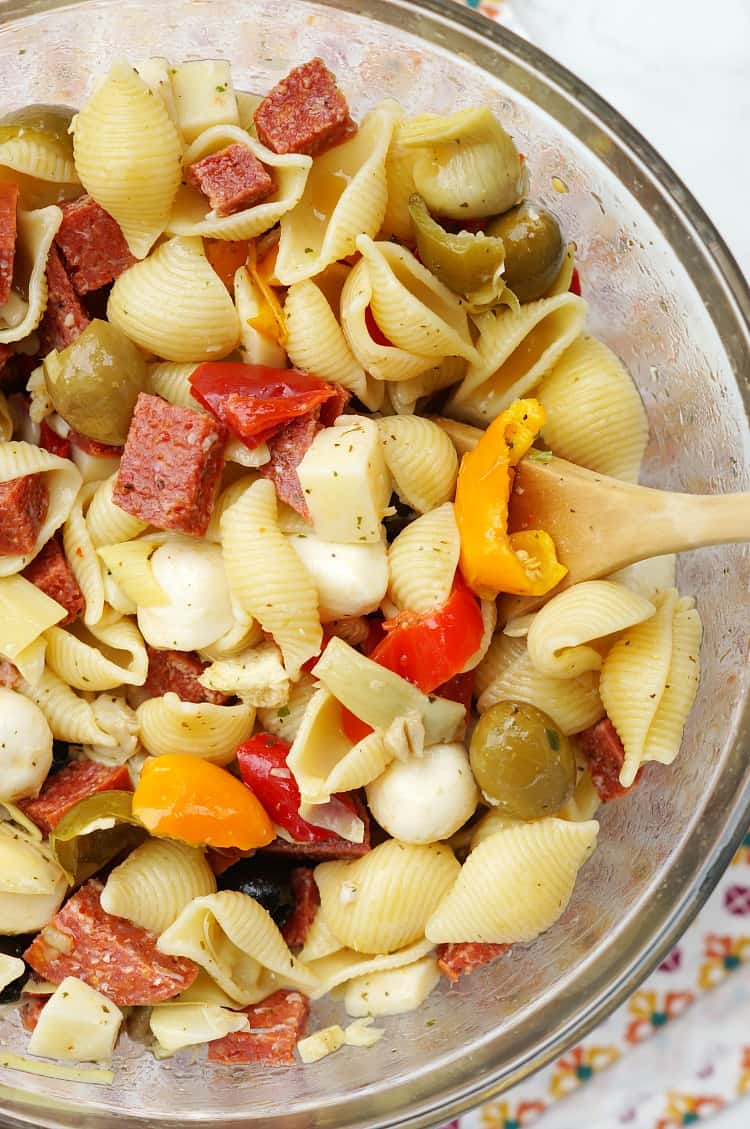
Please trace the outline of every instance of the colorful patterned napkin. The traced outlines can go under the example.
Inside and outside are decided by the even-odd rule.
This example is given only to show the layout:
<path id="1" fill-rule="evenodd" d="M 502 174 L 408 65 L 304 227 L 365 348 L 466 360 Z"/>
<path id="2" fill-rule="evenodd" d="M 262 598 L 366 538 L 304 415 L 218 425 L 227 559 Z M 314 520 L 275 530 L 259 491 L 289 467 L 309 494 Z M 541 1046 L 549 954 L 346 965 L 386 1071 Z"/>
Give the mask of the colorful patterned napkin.
<path id="1" fill-rule="evenodd" d="M 750 833 L 697 920 L 653 975 L 585 1041 L 499 1099 L 447 1125 L 442 1129 L 528 1129 L 536 1123 L 539 1129 L 652 1129 L 678 1129 L 703 1121 L 750 1092 L 750 963 L 750 919 Z M 523 29 L 508 0 L 463 0 L 468 6 L 522 34 Z M 745 1120 L 750 1127 L 750 1099 Z"/>

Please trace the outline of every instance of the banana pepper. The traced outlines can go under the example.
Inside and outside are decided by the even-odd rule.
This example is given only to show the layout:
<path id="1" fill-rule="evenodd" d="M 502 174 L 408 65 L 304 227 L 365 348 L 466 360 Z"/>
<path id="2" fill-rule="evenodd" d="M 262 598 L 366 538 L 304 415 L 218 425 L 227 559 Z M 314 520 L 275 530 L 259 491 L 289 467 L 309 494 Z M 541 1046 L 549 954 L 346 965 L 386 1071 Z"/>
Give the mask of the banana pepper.
<path id="1" fill-rule="evenodd" d="M 509 504 L 516 466 L 528 451 L 545 422 L 544 408 L 534 399 L 518 400 L 493 421 L 474 450 L 464 454 L 460 467 L 455 498 L 455 509 L 461 540 L 461 570 L 469 586 L 482 598 L 493 598 L 499 593 L 540 597 L 553 589 L 568 571 L 558 562 L 553 541 L 545 531 L 537 530 L 508 533 Z"/>

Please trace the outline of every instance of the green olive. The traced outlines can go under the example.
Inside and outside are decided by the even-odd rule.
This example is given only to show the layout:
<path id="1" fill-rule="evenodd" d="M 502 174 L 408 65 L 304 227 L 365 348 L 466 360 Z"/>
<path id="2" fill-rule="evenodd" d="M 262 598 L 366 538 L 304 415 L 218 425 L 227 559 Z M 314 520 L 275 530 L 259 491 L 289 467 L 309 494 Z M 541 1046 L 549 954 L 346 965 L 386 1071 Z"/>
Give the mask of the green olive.
<path id="1" fill-rule="evenodd" d="M 516 295 L 521 302 L 530 302 L 542 297 L 553 283 L 562 265 L 565 253 L 565 242 L 557 219 L 547 210 L 529 201 L 525 201 L 494 219 L 486 229 L 489 235 L 502 237 L 505 248 L 505 262 L 504 279 L 506 284 Z"/>
<path id="2" fill-rule="evenodd" d="M 137 347 L 114 325 L 98 319 L 91 322 L 77 339 L 60 352 L 52 351 L 44 360 L 44 370 L 47 389 L 55 410 L 77 432 L 105 444 L 124 445 L 138 394 L 147 387 L 147 371 L 145 362 Z"/>
<path id="3" fill-rule="evenodd" d="M 532 706 L 521 702 L 504 701 L 498 703 L 482 715 L 473 733 L 470 748 L 471 767 L 479 787 L 486 799 L 509 817 L 530 820 L 554 814 L 572 795 L 576 780 L 576 762 L 571 742 L 544 713 Z"/>
<path id="4" fill-rule="evenodd" d="M 15 139 L 24 135 L 55 142 L 72 157 L 73 148 L 72 139 L 68 132 L 72 118 L 76 111 L 66 106 L 38 104 L 29 106 L 7 113 L 0 118 L 0 143 Z"/>

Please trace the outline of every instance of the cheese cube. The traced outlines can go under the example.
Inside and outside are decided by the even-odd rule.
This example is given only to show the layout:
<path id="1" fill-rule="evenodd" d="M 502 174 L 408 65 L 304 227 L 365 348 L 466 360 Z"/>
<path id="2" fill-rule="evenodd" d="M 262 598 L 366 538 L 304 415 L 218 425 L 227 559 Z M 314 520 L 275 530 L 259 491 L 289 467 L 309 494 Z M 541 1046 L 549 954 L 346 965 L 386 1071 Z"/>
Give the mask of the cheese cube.
<path id="1" fill-rule="evenodd" d="M 391 478 L 385 462 L 377 426 L 372 420 L 358 416 L 340 416 L 334 427 L 324 429 L 318 433 L 298 468 L 298 474 L 316 534 L 321 540 L 354 544 L 380 541 L 382 533 L 381 523 L 391 496 Z"/>
<path id="2" fill-rule="evenodd" d="M 338 1025 L 332 1025 L 313 1034 L 297 1042 L 297 1049 L 303 1063 L 308 1064 L 316 1062 L 337 1050 L 344 1044 L 345 1038 L 343 1029 Z"/>
<path id="3" fill-rule="evenodd" d="M 348 983 L 343 1004 L 348 1015 L 355 1017 L 392 1015 L 412 1011 L 419 1007 L 438 983 L 440 976 L 436 959 L 430 955 L 400 968 L 373 973 L 355 978 Z"/>
<path id="4" fill-rule="evenodd" d="M 174 95 L 179 127 L 184 139 L 188 144 L 195 140 L 204 130 L 216 125 L 239 125 L 239 115 L 237 101 L 231 77 L 230 64 L 225 60 L 188 61 L 175 68 L 172 77 L 172 89 Z"/>
<path id="5" fill-rule="evenodd" d="M 43 1008 L 29 1043 L 29 1052 L 36 1056 L 77 1061 L 98 1061 L 111 1059 L 123 1015 L 119 1008 L 103 995 L 75 977 L 66 977 Z"/>
<path id="6" fill-rule="evenodd" d="M 136 64 L 135 68 L 140 77 L 154 94 L 159 96 L 164 103 L 170 118 L 173 122 L 177 123 L 177 113 L 171 78 L 172 67 L 167 59 L 162 57 L 152 57 L 143 60 Z"/>

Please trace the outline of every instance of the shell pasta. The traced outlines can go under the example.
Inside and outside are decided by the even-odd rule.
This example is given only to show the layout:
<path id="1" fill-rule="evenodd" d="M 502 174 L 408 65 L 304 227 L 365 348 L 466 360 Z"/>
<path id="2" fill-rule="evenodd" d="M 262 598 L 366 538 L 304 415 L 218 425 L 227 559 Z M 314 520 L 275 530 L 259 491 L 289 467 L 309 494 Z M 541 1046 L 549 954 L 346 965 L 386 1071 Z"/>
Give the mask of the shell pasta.
<path id="1" fill-rule="evenodd" d="M 694 599 L 677 591 L 675 557 L 639 561 L 611 576 L 576 570 L 562 460 L 635 484 L 650 436 L 637 384 L 609 345 L 624 338 L 601 318 L 602 247 L 568 216 L 571 230 L 529 193 L 538 175 L 534 136 L 514 137 L 488 105 L 403 108 L 383 91 L 359 104 L 371 63 L 355 44 L 339 79 L 320 57 L 300 61 L 269 90 L 245 91 L 226 59 L 147 58 L 114 64 L 77 109 L 44 104 L 11 110 L 0 118 L 0 933 L 2 1002 L 29 1001 L 14 1032 L 36 1020 L 30 1053 L 75 1060 L 116 1059 L 123 1020 L 133 1041 L 125 1053 L 160 1058 L 206 1055 L 208 1080 L 362 1051 L 394 1036 L 396 1019 L 507 949 L 536 939 L 543 956 L 584 915 L 600 807 L 654 785 L 644 764 L 674 762 L 700 685 L 702 624 Z M 247 76 L 258 69 L 245 50 L 261 33 L 252 27 L 237 46 Z M 592 506 L 584 546 L 604 541 Z M 603 864 L 631 858 L 625 838 Z M 559 493 L 532 493 L 546 473 Z"/>

